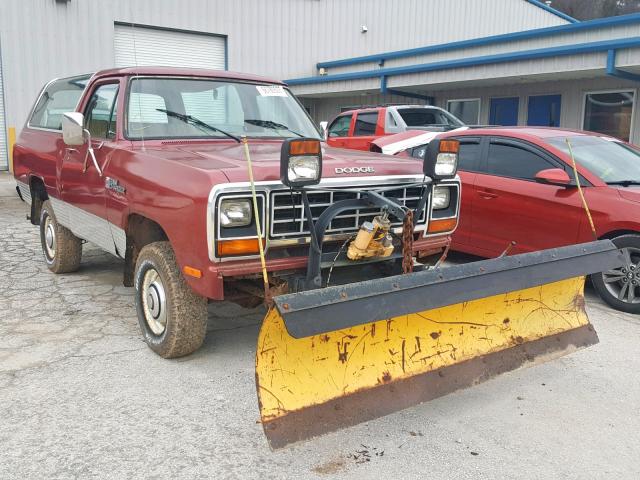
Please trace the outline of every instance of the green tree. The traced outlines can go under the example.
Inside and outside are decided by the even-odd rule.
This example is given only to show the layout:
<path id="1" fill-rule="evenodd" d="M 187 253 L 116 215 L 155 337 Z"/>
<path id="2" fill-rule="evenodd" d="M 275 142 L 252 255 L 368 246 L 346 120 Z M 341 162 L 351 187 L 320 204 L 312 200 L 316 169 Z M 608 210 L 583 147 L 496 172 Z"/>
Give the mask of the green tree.
<path id="1" fill-rule="evenodd" d="M 553 0 L 545 2 L 550 6 L 580 20 L 584 20 L 628 14 L 633 13 L 640 13 L 640 0 Z"/>

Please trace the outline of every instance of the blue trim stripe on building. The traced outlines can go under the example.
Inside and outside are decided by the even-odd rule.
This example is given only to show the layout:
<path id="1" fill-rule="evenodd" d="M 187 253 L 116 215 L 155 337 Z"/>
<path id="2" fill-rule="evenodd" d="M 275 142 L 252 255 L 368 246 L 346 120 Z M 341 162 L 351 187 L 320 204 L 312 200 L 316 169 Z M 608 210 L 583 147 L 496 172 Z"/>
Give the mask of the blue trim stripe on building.
<path id="1" fill-rule="evenodd" d="M 317 68 L 328 68 L 345 66 L 364 63 L 382 63 L 386 60 L 441 52 L 490 45 L 499 43 L 546 37 L 556 35 L 624 25 L 636 23 L 640 23 L 640 14 L 625 15 L 555 26 L 496 35 L 448 43 L 395 51 L 331 61 L 317 63 Z"/>
<path id="2" fill-rule="evenodd" d="M 497 54 L 434 62 L 407 66 L 386 68 L 330 75 L 308 77 L 286 80 L 287 85 L 304 85 L 349 80 L 386 77 L 406 74 L 445 70 L 455 68 L 471 67 L 480 65 L 495 64 L 560 56 L 600 52 L 625 48 L 640 47 L 640 37 L 635 37 L 560 46 Z"/>
<path id="3" fill-rule="evenodd" d="M 531 4 L 546 11 L 555 15 L 563 19 L 572 23 L 576 23 L 580 21 L 542 2 L 538 0 L 524 0 Z"/>

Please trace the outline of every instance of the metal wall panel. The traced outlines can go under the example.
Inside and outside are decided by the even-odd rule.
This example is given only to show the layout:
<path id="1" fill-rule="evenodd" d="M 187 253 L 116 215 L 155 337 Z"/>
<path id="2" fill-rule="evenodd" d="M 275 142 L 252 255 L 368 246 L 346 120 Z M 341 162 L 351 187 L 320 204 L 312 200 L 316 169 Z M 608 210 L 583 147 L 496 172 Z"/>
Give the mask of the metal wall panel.
<path id="1" fill-rule="evenodd" d="M 127 25 L 115 25 L 114 36 L 114 43 L 115 67 L 121 67 L 147 65 L 162 66 L 175 66 L 224 70 L 226 66 L 226 53 L 225 38 L 221 36 L 197 34 Z"/>

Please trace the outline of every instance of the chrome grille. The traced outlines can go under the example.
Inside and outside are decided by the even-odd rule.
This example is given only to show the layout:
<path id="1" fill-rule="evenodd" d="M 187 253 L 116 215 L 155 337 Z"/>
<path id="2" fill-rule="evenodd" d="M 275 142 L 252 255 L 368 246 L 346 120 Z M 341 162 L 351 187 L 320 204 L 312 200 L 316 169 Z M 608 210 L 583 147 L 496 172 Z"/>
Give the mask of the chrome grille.
<path id="1" fill-rule="evenodd" d="M 309 235 L 309 225 L 305 214 L 301 194 L 286 190 L 275 190 L 270 192 L 270 238 L 295 238 Z M 356 231 L 364 221 L 370 221 L 381 212 L 379 208 L 364 208 L 355 210 L 348 210 L 334 217 L 326 230 L 327 234 L 351 233 Z M 346 199 L 361 198 L 361 192 L 332 190 L 334 191 L 308 191 L 307 194 L 313 219 L 317 220 L 324 210 L 335 202 Z M 392 185 L 375 185 L 375 187 L 363 187 L 363 191 L 367 189 L 378 190 L 381 195 L 397 200 L 400 204 L 413 209 L 417 208 L 420 199 L 423 193 L 423 186 L 409 186 L 405 187 Z M 417 225 L 425 224 L 426 216 L 426 208 L 419 213 Z M 402 222 L 392 222 L 392 226 L 400 227 Z M 391 187 L 394 189 L 379 191 L 380 187 Z"/>

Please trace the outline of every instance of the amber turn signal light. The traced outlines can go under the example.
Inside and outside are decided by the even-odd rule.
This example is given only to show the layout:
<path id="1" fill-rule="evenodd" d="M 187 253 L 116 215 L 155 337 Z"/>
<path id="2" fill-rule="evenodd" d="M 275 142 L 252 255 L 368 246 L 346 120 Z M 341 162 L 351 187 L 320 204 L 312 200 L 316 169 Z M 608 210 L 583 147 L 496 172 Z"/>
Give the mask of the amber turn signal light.
<path id="1" fill-rule="evenodd" d="M 249 239 L 219 240 L 217 244 L 217 252 L 220 257 L 227 256 L 250 255 L 259 253 L 259 244 L 257 238 L 253 238 Z M 263 247 L 265 243 L 263 238 Z"/>
<path id="2" fill-rule="evenodd" d="M 196 268 L 188 266 L 184 266 L 183 268 L 183 272 L 184 274 L 198 279 L 202 277 L 202 271 Z"/>
<path id="3" fill-rule="evenodd" d="M 440 149 L 439 149 L 441 153 L 458 153 L 459 151 L 459 141 L 457 140 L 441 140 L 440 143 Z"/>
<path id="4" fill-rule="evenodd" d="M 457 218 L 453 218 L 451 219 L 432 220 L 429 224 L 428 229 L 428 233 L 439 233 L 446 232 L 454 230 L 457 224 Z"/>
<path id="5" fill-rule="evenodd" d="M 320 151 L 320 142 L 317 140 L 292 140 L 289 144 L 289 155 L 318 155 Z"/>

